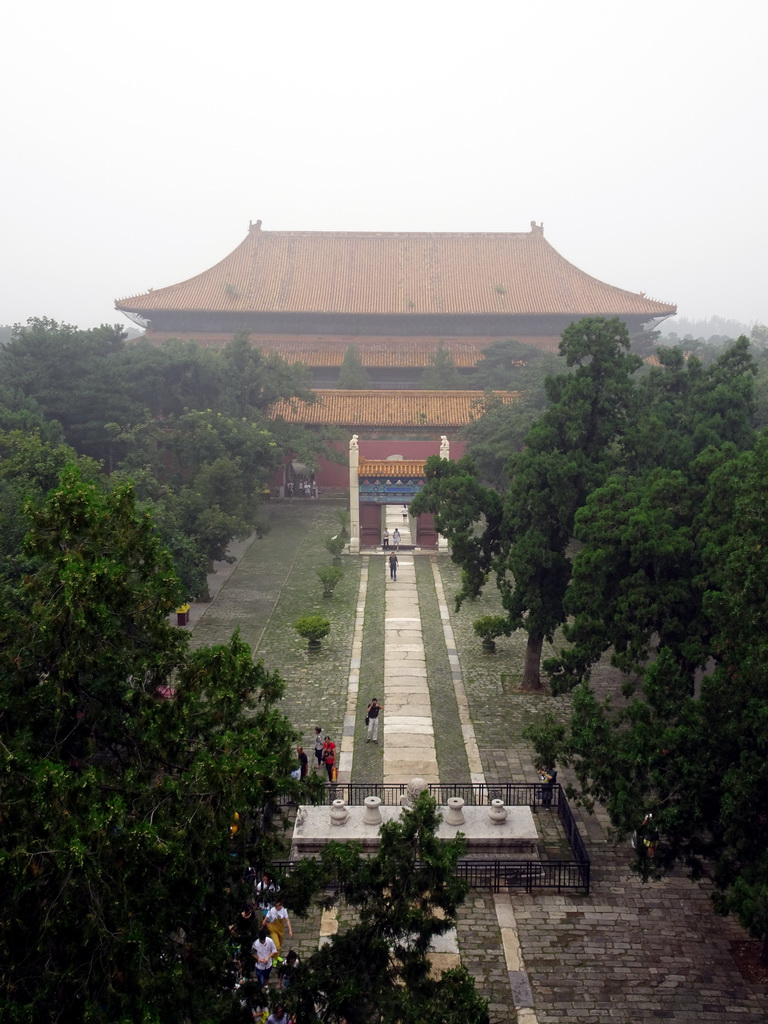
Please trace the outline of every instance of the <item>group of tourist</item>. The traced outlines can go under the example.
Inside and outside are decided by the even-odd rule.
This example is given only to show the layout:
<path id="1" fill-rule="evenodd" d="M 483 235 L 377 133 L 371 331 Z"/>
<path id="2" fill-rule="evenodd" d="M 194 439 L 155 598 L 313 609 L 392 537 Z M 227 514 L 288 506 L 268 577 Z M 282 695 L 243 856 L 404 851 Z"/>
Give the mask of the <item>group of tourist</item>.
<path id="1" fill-rule="evenodd" d="M 320 490 L 316 482 L 312 479 L 305 478 L 300 476 L 296 482 L 292 481 L 288 481 L 285 486 L 285 496 L 291 499 L 295 495 L 307 498 L 317 498 L 320 492 Z"/>
<path id="2" fill-rule="evenodd" d="M 316 726 L 315 731 L 314 749 L 316 760 L 316 770 L 321 770 L 324 766 L 327 772 L 328 782 L 335 782 L 337 777 L 336 754 L 336 745 L 329 735 L 323 736 L 323 731 L 321 726 Z"/>
<path id="3" fill-rule="evenodd" d="M 289 915 L 283 904 L 279 888 L 270 874 L 264 873 L 254 884 L 253 898 L 243 906 L 236 923 L 229 929 L 233 947 L 234 987 L 240 991 L 246 1008 L 251 1007 L 254 1019 L 272 1024 L 289 1024 L 290 1020 L 283 1006 L 278 1006 L 269 1016 L 260 1004 L 264 1002 L 263 997 L 255 995 L 255 1005 L 246 995 L 245 982 L 257 982 L 259 993 L 268 988 L 273 967 L 278 967 L 278 990 L 283 991 L 290 987 L 294 972 L 299 963 L 298 954 L 291 949 L 283 959 L 282 952 L 286 930 L 290 939 L 294 936 Z M 250 868 L 245 879 L 256 878 L 256 873 Z"/>
<path id="4" fill-rule="evenodd" d="M 401 539 L 400 530 L 396 527 L 391 536 L 391 540 L 395 551 L 399 550 Z M 390 547 L 390 535 L 389 531 L 386 527 L 383 532 L 382 543 L 382 548 L 388 550 Z"/>

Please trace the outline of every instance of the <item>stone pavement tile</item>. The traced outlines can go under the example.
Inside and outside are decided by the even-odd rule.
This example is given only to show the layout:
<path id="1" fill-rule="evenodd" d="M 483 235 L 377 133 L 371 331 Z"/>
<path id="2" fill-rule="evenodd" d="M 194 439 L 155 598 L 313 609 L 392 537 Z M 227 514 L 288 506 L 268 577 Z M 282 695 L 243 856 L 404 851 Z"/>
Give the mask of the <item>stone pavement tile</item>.
<path id="1" fill-rule="evenodd" d="M 428 784 L 439 784 L 439 777 L 436 762 L 423 762 L 417 763 L 406 763 L 403 767 L 396 764 L 385 765 L 383 774 L 384 784 L 408 785 L 413 778 L 419 778 Z"/>
<path id="2" fill-rule="evenodd" d="M 397 645 L 389 645 L 386 650 L 385 660 L 388 664 L 392 664 L 393 669 L 401 672 L 404 662 L 409 668 L 413 665 L 424 667 L 426 666 L 425 654 L 422 646 L 421 651 L 405 650 Z"/>
<path id="3" fill-rule="evenodd" d="M 404 717 L 430 717 L 431 706 L 429 702 L 424 703 L 426 695 L 422 695 L 409 691 L 400 693 L 388 693 L 387 713 L 394 718 Z"/>
<path id="4" fill-rule="evenodd" d="M 427 732 L 431 734 L 435 733 L 431 716 L 427 715 L 420 716 L 413 714 L 396 715 L 392 713 L 388 709 L 384 716 L 385 725 L 390 733 L 402 733 L 406 734 L 412 731 Z"/>
<path id="5" fill-rule="evenodd" d="M 384 630 L 384 638 L 387 645 L 391 643 L 412 643 L 423 642 L 421 630 L 396 626 L 393 626 Z"/>
<path id="6" fill-rule="evenodd" d="M 385 680 L 388 686 L 394 684 L 400 679 L 406 682 L 411 678 L 422 678 L 426 679 L 427 673 L 426 666 L 421 665 L 405 666 L 401 663 L 388 663 L 385 656 Z"/>
<path id="7" fill-rule="evenodd" d="M 426 743 L 431 743 L 434 747 L 433 732 L 431 727 L 428 729 L 410 730 L 406 733 L 402 734 L 388 727 L 385 730 L 383 739 L 386 743 L 387 748 L 391 751 L 411 751 L 419 749 L 423 750 Z M 415 741 L 416 736 L 422 738 L 423 742 L 417 745 Z"/>

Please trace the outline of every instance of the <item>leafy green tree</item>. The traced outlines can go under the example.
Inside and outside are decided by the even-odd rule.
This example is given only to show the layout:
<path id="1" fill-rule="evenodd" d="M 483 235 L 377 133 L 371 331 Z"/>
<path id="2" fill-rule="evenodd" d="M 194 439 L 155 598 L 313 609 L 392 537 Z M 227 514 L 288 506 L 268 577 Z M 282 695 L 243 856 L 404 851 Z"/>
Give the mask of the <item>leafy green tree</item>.
<path id="1" fill-rule="evenodd" d="M 454 390 L 463 388 L 462 378 L 457 369 L 452 355 L 449 349 L 445 346 L 444 342 L 440 341 L 435 351 L 430 357 L 429 366 L 424 369 L 421 380 L 421 387 L 426 390 Z"/>
<path id="2" fill-rule="evenodd" d="M 443 484 L 432 484 L 432 478 L 443 480 L 454 475 L 429 459 L 426 467 L 427 483 L 413 505 L 414 515 L 424 511 L 436 513 L 436 527 L 454 546 L 452 557 L 464 569 L 464 585 L 458 600 L 478 594 L 493 571 L 512 628 L 524 628 L 528 637 L 522 685 L 528 689 L 541 689 L 540 662 L 544 639 L 550 639 L 565 617 L 563 602 L 570 578 L 571 563 L 568 553 L 576 513 L 591 492 L 621 460 L 620 441 L 630 421 L 634 397 L 632 376 L 642 361 L 630 352 L 627 328 L 617 319 L 588 318 L 570 326 L 563 334 L 560 350 L 572 372 L 547 379 L 547 394 L 551 403 L 527 433 L 523 452 L 511 452 L 505 472 L 512 482 L 501 500 L 501 508 L 468 472 L 461 471 L 462 482 L 452 495 Z M 484 519 L 481 539 L 472 535 Z M 446 496 L 456 504 L 451 508 L 444 507 Z"/>
<path id="3" fill-rule="evenodd" d="M 399 821 L 386 822 L 380 829 L 380 847 L 372 857 L 363 858 L 356 843 L 332 843 L 325 847 L 318 863 L 301 862 L 298 873 L 305 876 L 304 884 L 316 888 L 332 883 L 342 904 L 356 912 L 356 922 L 332 937 L 329 943 L 303 961 L 286 996 L 285 1004 L 295 1012 L 297 1024 L 328 1022 L 355 1024 L 419 1024 L 428 1019 L 446 1024 L 488 1024 L 487 1003 L 475 990 L 473 980 L 464 968 L 450 970 L 438 978 L 431 977 L 428 952 L 432 939 L 455 927 L 458 909 L 466 896 L 467 883 L 456 876 L 456 864 L 464 849 L 463 838 L 440 842 L 435 835 L 441 819 L 433 799 L 425 792 L 411 811 L 404 811 Z"/>
<path id="4" fill-rule="evenodd" d="M 125 333 L 119 325 L 101 327 L 86 331 L 45 318 L 31 318 L 24 327 L 16 325 L 11 343 L 0 349 L 0 377 L 9 388 L 28 399 L 33 399 L 48 420 L 56 420 L 61 424 L 66 441 L 80 453 L 105 461 L 110 457 L 109 439 L 104 435 L 103 424 L 115 420 L 130 422 L 143 416 L 143 406 L 132 401 L 121 385 L 122 374 L 120 360 L 125 344 Z"/>
<path id="5" fill-rule="evenodd" d="M 120 365 L 123 387 L 136 406 L 145 410 L 148 417 L 161 418 L 180 415 L 187 409 L 219 408 L 223 374 L 219 355 L 190 341 L 172 340 L 156 345 L 142 339 L 125 345 L 120 357 Z M 124 427 L 139 421 L 137 417 L 120 423 Z"/>
<path id="6" fill-rule="evenodd" d="M 484 391 L 506 390 L 524 392 L 529 402 L 536 408 L 543 408 L 546 404 L 544 381 L 547 376 L 564 371 L 563 359 L 555 353 L 509 339 L 495 341 L 484 347 L 480 359 L 469 378 L 466 387 Z"/>
<path id="7" fill-rule="evenodd" d="M 0 535 L 0 576 L 15 580 L 29 565 L 22 552 L 23 540 L 30 527 L 29 508 L 41 505 L 47 492 L 57 484 L 61 472 L 68 463 L 78 462 L 82 475 L 94 480 L 99 474 L 99 465 L 84 458 L 78 459 L 75 452 L 66 445 L 49 443 L 36 432 L 14 431 L 0 431 L 0 520 L 4 524 Z"/>
<path id="8" fill-rule="evenodd" d="M 764 349 L 768 348 L 768 326 L 761 323 L 755 323 L 752 327 L 750 334 L 750 342 L 755 349 Z"/>
<path id="9" fill-rule="evenodd" d="M 186 634 L 169 625 L 168 615 L 180 596 L 170 557 L 159 542 L 150 515 L 137 509 L 129 486 L 108 490 L 68 467 L 42 507 L 33 510 L 25 554 L 36 566 L 20 583 L 0 623 L 0 806 L 3 834 L 0 880 L 7 908 L 0 926 L 0 979 L 5 1020 L 86 1022 L 236 1019 L 240 1004 L 228 991 L 232 953 L 226 935 L 245 893 L 244 866 L 268 863 L 278 847 L 280 796 L 298 797 L 300 784 L 292 780 L 294 732 L 277 707 L 284 685 L 278 676 L 253 663 L 250 650 L 236 635 L 228 645 L 188 652 Z M 243 827 L 230 831 L 237 812 Z"/>
<path id="10" fill-rule="evenodd" d="M 362 363 L 357 345 L 348 345 L 340 369 L 337 385 L 338 389 L 355 390 L 364 390 L 370 387 L 370 378 Z"/>
<path id="11" fill-rule="evenodd" d="M 707 366 L 695 357 L 688 357 L 679 349 L 658 349 L 661 365 L 645 375 L 639 385 L 637 406 L 634 421 L 624 440 L 626 471 L 633 474 L 662 466 L 683 471 L 708 447 L 730 442 L 743 449 L 753 443 L 754 387 L 756 368 L 746 337 L 738 339 Z"/>
<path id="12" fill-rule="evenodd" d="M 572 372 L 546 381 L 551 404 L 527 434 L 525 451 L 511 457 L 508 470 L 513 482 L 504 500 L 504 529 L 510 544 L 496 571 L 504 605 L 513 626 L 524 628 L 528 634 L 523 687 L 539 690 L 541 653 L 544 639 L 550 639 L 565 617 L 563 602 L 570 578 L 570 559 L 568 553 L 576 511 L 621 458 L 620 442 L 631 416 L 634 394 L 632 375 L 640 365 L 640 358 L 629 353 L 629 334 L 621 321 L 592 318 L 571 325 L 563 334 L 560 350 Z"/>
<path id="13" fill-rule="evenodd" d="M 768 822 L 764 809 L 768 780 L 765 752 L 768 747 L 767 619 L 764 592 L 768 539 L 764 511 L 768 493 L 768 437 L 762 436 L 754 449 L 720 460 L 709 475 L 700 515 L 694 520 L 695 546 L 701 555 L 690 583 L 702 590 L 697 615 L 709 622 L 703 628 L 712 664 L 693 689 L 689 671 L 674 642 L 660 645 L 653 660 L 635 674 L 630 700 L 599 701 L 586 680 L 573 691 L 574 714 L 566 727 L 550 719 L 529 733 L 536 746 L 575 770 L 583 803 L 603 802 L 619 837 L 637 828 L 647 811 L 660 838 L 652 857 L 641 843 L 635 867 L 644 877 L 661 874 L 682 860 L 695 878 L 704 873 L 715 881 L 714 906 L 723 913 L 734 912 L 752 935 L 763 941 L 763 954 L 768 963 Z"/>
<path id="14" fill-rule="evenodd" d="M 45 440 L 52 443 L 63 443 L 64 436 L 62 428 L 58 421 L 46 420 L 44 412 L 33 398 L 26 398 L 19 389 L 14 389 L 4 383 L 0 383 L 0 430 L 7 431 L 17 430 L 37 433 Z"/>
<path id="15" fill-rule="evenodd" d="M 336 587 L 343 577 L 343 569 L 339 566 L 318 566 L 315 571 L 323 587 L 323 596 L 327 597 L 331 597 Z"/>
<path id="16" fill-rule="evenodd" d="M 270 431 L 260 424 L 242 418 L 206 411 L 188 411 L 178 417 L 144 422 L 129 432 L 128 447 L 131 453 L 124 461 L 119 475 L 136 480 L 140 499 L 163 502 L 161 521 L 170 535 L 189 538 L 207 561 L 226 559 L 228 545 L 233 537 L 241 538 L 266 529 L 261 514 L 262 498 L 271 474 L 281 463 L 281 451 Z"/>
<path id="17" fill-rule="evenodd" d="M 504 401 L 497 395 L 489 392 L 484 395 L 482 404 L 475 409 L 475 418 L 462 430 L 461 435 L 466 444 L 466 450 L 477 470 L 479 478 L 484 484 L 501 492 L 509 486 L 510 480 L 506 473 L 506 467 L 511 454 L 521 450 L 527 434 L 540 411 L 536 409 L 524 397 L 511 402 Z"/>
<path id="18" fill-rule="evenodd" d="M 752 442 L 754 366 L 742 338 L 707 368 L 673 350 L 661 350 L 662 366 L 641 381 L 634 425 L 624 434 L 625 469 L 592 494 L 576 516 L 574 534 L 582 545 L 575 559 L 572 583 L 564 601 L 570 618 L 563 631 L 570 645 L 546 666 L 558 691 L 577 684 L 606 650 L 611 649 L 613 662 L 627 672 L 638 672 L 657 648 L 668 647 L 693 688 L 695 671 L 705 663 L 711 651 L 711 623 L 701 607 L 706 583 L 702 560 L 701 529 L 712 530 L 713 519 L 701 520 L 701 508 L 710 487 L 710 474 Z"/>
<path id="19" fill-rule="evenodd" d="M 703 604 L 713 623 L 712 652 L 717 664 L 714 673 L 703 681 L 701 692 L 701 756 L 709 769 L 708 785 L 717 792 L 718 802 L 706 824 L 712 831 L 716 854 L 714 879 L 718 888 L 714 905 L 723 913 L 733 912 L 752 935 L 763 941 L 762 960 L 768 964 L 768 825 L 764 797 L 768 790 L 768 672 L 768 637 L 764 584 L 768 543 L 765 509 L 768 498 L 768 435 L 762 434 L 755 448 L 724 464 L 712 475 L 710 493 L 702 518 L 708 528 L 703 530 L 704 560 L 710 582 Z"/>
<path id="20" fill-rule="evenodd" d="M 426 484 L 409 506 L 411 514 L 417 516 L 425 512 L 434 514 L 436 530 L 449 540 L 452 560 L 462 568 L 462 587 L 456 598 L 456 608 L 460 608 L 464 600 L 480 593 L 502 550 L 502 498 L 497 491 L 480 483 L 472 458 L 465 456 L 456 462 L 431 455 L 425 463 Z"/>
<path id="21" fill-rule="evenodd" d="M 243 416 L 259 420 L 277 400 L 298 398 L 310 404 L 317 400 L 312 388 L 308 369 L 301 363 L 290 364 L 276 354 L 267 354 L 251 344 L 248 333 L 241 332 L 232 339 L 221 352 L 218 369 L 221 398 L 216 408 L 236 416 Z"/>

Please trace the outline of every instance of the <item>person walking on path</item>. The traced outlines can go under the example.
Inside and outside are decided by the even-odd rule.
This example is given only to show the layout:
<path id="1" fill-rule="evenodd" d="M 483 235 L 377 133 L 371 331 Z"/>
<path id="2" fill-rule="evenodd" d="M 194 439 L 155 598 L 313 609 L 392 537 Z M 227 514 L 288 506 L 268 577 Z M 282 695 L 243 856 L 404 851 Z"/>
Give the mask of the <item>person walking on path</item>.
<path id="1" fill-rule="evenodd" d="M 322 727 L 318 726 L 315 729 L 314 751 L 317 763 L 316 767 L 319 771 L 323 764 L 323 752 L 324 744 L 322 731 Z"/>
<path id="2" fill-rule="evenodd" d="M 392 537 L 393 542 L 395 551 L 399 550 L 400 540 L 401 542 L 401 537 L 399 529 L 395 527 Z"/>
<path id="3" fill-rule="evenodd" d="M 389 530 L 385 527 L 383 534 L 382 545 L 383 549 L 389 549 Z"/>
<path id="4" fill-rule="evenodd" d="M 557 781 L 557 772 L 554 767 L 550 766 L 540 765 L 538 769 L 540 778 L 542 785 L 541 800 L 544 807 L 552 807 L 554 786 Z"/>
<path id="5" fill-rule="evenodd" d="M 252 947 L 252 954 L 255 964 L 256 973 L 259 984 L 263 987 L 267 987 L 274 959 L 277 954 L 277 949 L 275 943 L 270 937 L 266 928 L 262 928 Z"/>
<path id="6" fill-rule="evenodd" d="M 282 898 L 278 896 L 274 904 L 267 913 L 264 918 L 264 923 L 268 929 L 270 938 L 272 939 L 277 949 L 277 956 L 279 957 L 283 942 L 285 928 L 287 927 L 290 938 L 294 938 L 291 923 L 287 912 L 282 903 Z"/>
<path id="7" fill-rule="evenodd" d="M 329 782 L 334 781 L 334 774 L 336 750 L 336 746 L 329 736 L 326 736 L 323 746 L 323 762 L 325 765 Z"/>
<path id="8" fill-rule="evenodd" d="M 295 950 L 290 950 L 288 953 L 284 963 L 279 969 L 279 989 L 284 990 L 288 989 L 292 983 L 296 968 L 300 962 L 297 954 Z"/>
<path id="9" fill-rule="evenodd" d="M 397 581 L 397 574 L 398 560 L 397 556 L 394 552 L 389 555 L 389 564 L 390 576 L 393 581 Z"/>
<path id="10" fill-rule="evenodd" d="M 402 514 L 404 524 L 407 524 L 409 512 L 408 514 L 408 505 L 404 503 Z"/>
<path id="11" fill-rule="evenodd" d="M 266 1024 L 291 1024 L 291 1017 L 283 1006 L 279 1004 L 266 1019 Z"/>
<path id="12" fill-rule="evenodd" d="M 254 887 L 256 903 L 262 912 L 262 917 L 272 907 L 279 889 L 271 875 L 264 873 L 260 882 L 256 883 Z"/>
<path id="13" fill-rule="evenodd" d="M 378 743 L 378 723 L 379 713 L 383 706 L 379 704 L 378 700 L 375 696 L 371 701 L 366 712 L 367 734 L 366 743 L 371 741 Z"/>
<path id="14" fill-rule="evenodd" d="M 300 779 L 305 779 L 308 772 L 308 759 L 306 754 L 303 750 L 303 746 L 297 746 L 297 753 L 299 765 Z"/>

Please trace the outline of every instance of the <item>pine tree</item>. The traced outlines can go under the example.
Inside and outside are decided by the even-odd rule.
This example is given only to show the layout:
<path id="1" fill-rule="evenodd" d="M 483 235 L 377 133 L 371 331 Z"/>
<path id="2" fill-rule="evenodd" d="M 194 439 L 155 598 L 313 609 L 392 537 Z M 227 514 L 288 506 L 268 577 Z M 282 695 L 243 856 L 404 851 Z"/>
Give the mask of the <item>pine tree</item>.
<path id="1" fill-rule="evenodd" d="M 337 385 L 338 389 L 353 390 L 364 390 L 370 387 L 370 378 L 363 366 L 357 345 L 349 345 L 346 350 L 339 374 Z"/>

